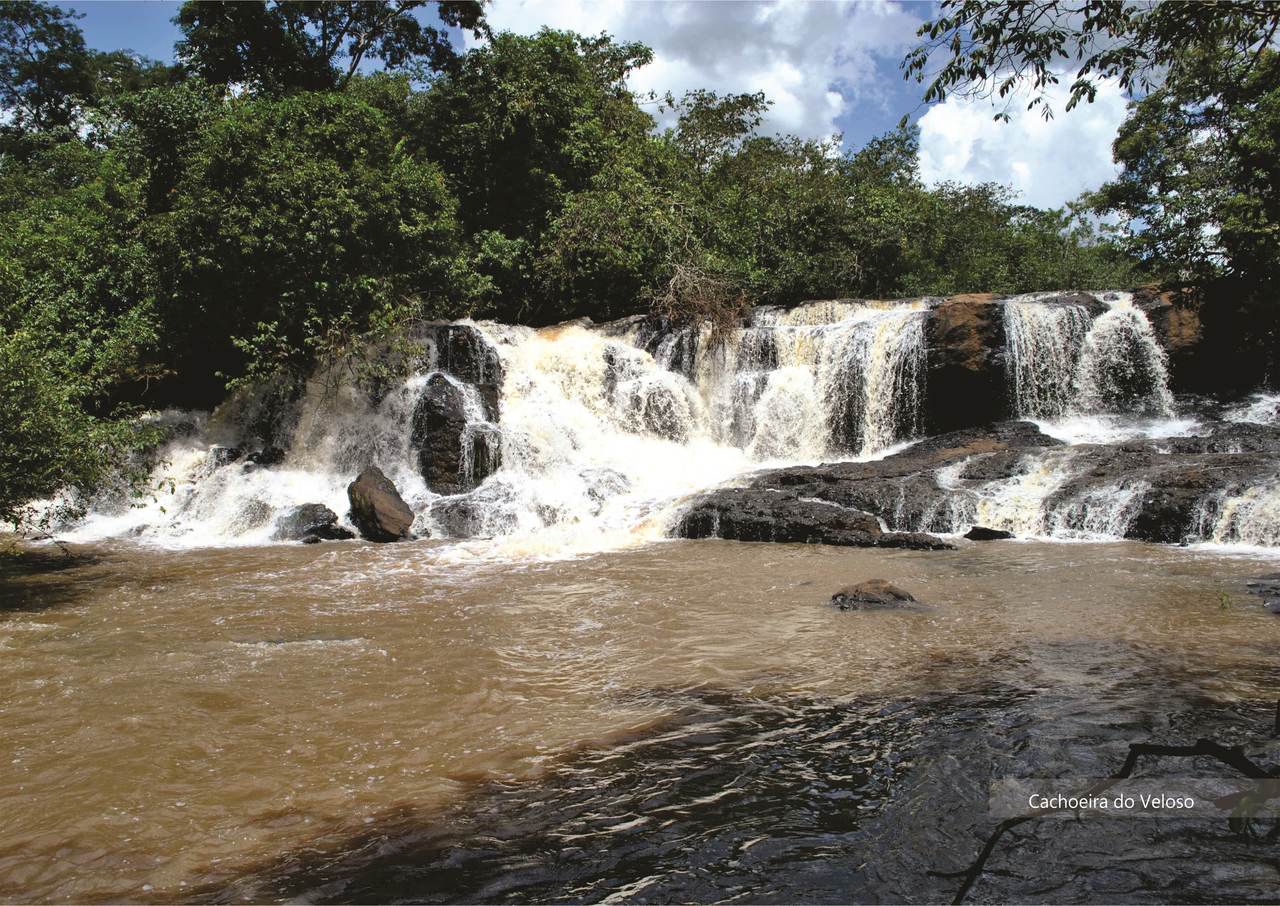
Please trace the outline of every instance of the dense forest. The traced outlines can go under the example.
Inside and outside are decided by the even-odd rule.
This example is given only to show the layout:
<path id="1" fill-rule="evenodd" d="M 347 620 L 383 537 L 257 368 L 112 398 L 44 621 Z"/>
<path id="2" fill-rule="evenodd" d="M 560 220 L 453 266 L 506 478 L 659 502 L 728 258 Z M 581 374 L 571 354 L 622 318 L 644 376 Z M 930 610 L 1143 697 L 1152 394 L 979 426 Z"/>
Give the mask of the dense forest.
<path id="1" fill-rule="evenodd" d="M 1120 18 L 1084 20 L 1083 32 L 1127 35 L 1136 57 L 1090 59 L 1096 77 L 1120 78 L 1140 96 L 1115 145 L 1122 176 L 1066 210 L 1028 208 L 1000 184 L 925 186 L 918 172 L 916 132 L 906 124 L 854 151 L 826 142 L 759 133 L 768 97 L 693 91 L 681 97 L 640 96 L 628 88 L 628 75 L 653 57 L 644 45 L 550 30 L 531 36 L 490 32 L 478 2 L 396 3 L 190 2 L 181 7 L 175 65 L 88 49 L 73 12 L 39 3 L 0 1 L 0 522 L 23 523 L 25 502 L 69 488 L 90 489 L 153 439 L 137 415 L 164 406 L 209 407 L 241 382 L 295 380 L 322 361 L 402 335 L 417 321 L 468 316 L 539 325 L 582 316 L 600 320 L 649 311 L 674 320 L 733 317 L 754 302 L 788 304 L 815 297 L 870 297 L 1125 286 L 1148 280 L 1244 281 L 1257 297 L 1267 296 L 1276 271 L 1280 74 L 1271 40 L 1278 13 L 1250 3 L 1211 22 L 1143 20 L 1121 4 L 1084 3 Z M 1056 76 L 1028 47 L 1052 57 L 1066 47 L 1026 41 L 1018 16 L 991 23 L 986 4 L 956 3 L 926 27 L 906 74 L 920 76 L 942 51 L 955 56 L 928 88 L 932 100 L 1007 71 L 998 50 L 1012 48 L 1037 88 Z M 449 41 L 461 29 L 485 39 L 465 53 Z M 1154 70 L 1173 74 L 1159 85 L 1139 83 Z M 1082 76 L 1077 99 L 1088 100 L 1091 84 Z"/>

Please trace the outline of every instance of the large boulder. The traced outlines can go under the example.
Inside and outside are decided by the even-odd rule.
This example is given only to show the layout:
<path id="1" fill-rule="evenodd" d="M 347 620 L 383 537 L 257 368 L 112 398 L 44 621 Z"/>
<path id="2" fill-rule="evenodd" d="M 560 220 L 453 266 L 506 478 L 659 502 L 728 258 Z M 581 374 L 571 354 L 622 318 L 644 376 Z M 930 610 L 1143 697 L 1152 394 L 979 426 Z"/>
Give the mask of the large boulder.
<path id="1" fill-rule="evenodd" d="M 377 542 L 391 542 L 409 538 L 415 514 L 400 495 L 394 484 L 375 466 L 369 466 L 348 487 L 348 496 L 351 508 L 351 519 L 364 539 Z"/>
<path id="2" fill-rule="evenodd" d="M 888 547 L 936 550 L 950 548 L 948 544 L 933 536 L 916 533 L 883 532 L 877 518 L 867 513 L 820 501 L 802 499 L 793 493 L 747 488 L 730 488 L 714 491 L 697 500 L 681 517 L 675 531 L 678 537 L 695 539 L 706 538 L 760 542 L 811 543 L 863 547 Z"/>
<path id="3" fill-rule="evenodd" d="M 429 379 L 415 408 L 412 420 L 411 442 L 418 450 L 419 469 L 429 488 L 437 494 L 450 495 L 466 490 L 463 485 L 463 470 L 464 436 L 469 420 L 466 412 L 464 390 L 453 381 L 441 374 L 433 374 Z"/>
<path id="4" fill-rule="evenodd" d="M 293 507 L 277 519 L 273 540 L 294 540 L 315 543 L 310 540 L 346 540 L 354 537 L 351 531 L 338 525 L 339 516 L 326 506 L 318 503 L 310 503 Z"/>

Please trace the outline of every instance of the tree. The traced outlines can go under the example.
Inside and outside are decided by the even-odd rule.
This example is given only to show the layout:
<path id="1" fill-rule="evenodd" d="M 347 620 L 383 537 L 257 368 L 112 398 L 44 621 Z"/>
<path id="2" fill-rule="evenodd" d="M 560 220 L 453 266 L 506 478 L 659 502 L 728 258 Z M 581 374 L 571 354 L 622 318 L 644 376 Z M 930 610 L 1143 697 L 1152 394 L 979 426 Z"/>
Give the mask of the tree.
<path id="1" fill-rule="evenodd" d="M 317 92 L 234 101 L 206 125 L 184 158 L 167 214 L 153 219 L 148 231 L 161 264 L 163 287 L 159 309 L 175 366 L 192 392 L 217 395 L 221 384 L 213 378 L 266 377 L 284 370 L 304 371 L 320 356 L 395 318 L 423 312 L 456 316 L 463 313 L 453 283 L 459 250 L 455 203 L 437 166 L 407 151 L 386 115 L 353 93 Z"/>
<path id="2" fill-rule="evenodd" d="M 929 82 L 924 102 L 941 101 L 952 91 L 967 96 L 1006 98 L 1029 85 L 1032 93 L 1027 108 L 1041 107 L 1046 117 L 1053 115 L 1046 101 L 1046 88 L 1059 82 L 1064 72 L 1075 70 L 1066 110 L 1083 100 L 1093 101 L 1100 79 L 1115 79 L 1123 90 L 1139 95 L 1180 77 L 1184 62 L 1207 49 L 1246 79 L 1280 30 L 1280 5 L 1268 0 L 1202 0 L 1196 3 L 1174 0 L 1134 3 L 1123 0 L 1009 0 L 999 4 L 978 0 L 942 0 L 939 17 L 922 25 L 918 33 L 923 40 L 903 61 L 905 77 Z"/>
<path id="3" fill-rule="evenodd" d="M 669 96 L 667 102 L 680 115 L 673 135 L 674 141 L 698 173 L 704 173 L 716 159 L 739 149 L 744 141 L 756 132 L 771 104 L 762 92 L 747 94 L 730 94 L 722 97 L 712 91 L 697 89 L 686 93 L 678 103 Z"/>
<path id="4" fill-rule="evenodd" d="M 432 5 L 425 0 L 241 0 L 187 0 L 175 18 L 184 35 L 177 45 L 178 56 L 194 73 L 217 85 L 244 85 L 258 91 L 274 93 L 296 90 L 325 90 L 346 87 L 366 60 L 379 60 L 385 69 L 398 70 L 421 64 L 438 71 L 457 62 L 445 29 L 420 23 L 417 13 L 434 9 L 443 24 L 487 34 L 481 3 L 476 0 L 440 0 Z"/>
<path id="5" fill-rule="evenodd" d="M 625 81 L 630 71 L 651 61 L 652 51 L 640 44 L 616 44 L 606 36 L 591 38 L 545 29 L 531 37 L 503 33 L 467 54 L 454 69 L 435 79 L 429 90 L 413 98 L 412 145 L 442 167 L 459 202 L 459 216 L 466 232 L 477 239 L 476 268 L 502 306 L 486 313 L 513 319 L 545 320 L 554 317 L 560 306 L 537 296 L 540 281 L 531 279 L 544 234 L 573 193 L 589 189 L 597 175 L 610 163 L 651 141 L 652 118 L 639 108 Z"/>
<path id="6" fill-rule="evenodd" d="M 141 481 L 130 454 L 155 440 L 154 432 L 124 419 L 99 419 L 86 412 L 81 402 L 82 385 L 43 354 L 39 342 L 26 332 L 11 333 L 0 327 L 0 525 L 8 524 L 20 531 L 44 528 L 55 520 L 78 514 L 84 500 L 104 485 L 125 479 L 126 484 Z M 32 500 L 57 501 L 46 507 L 32 506 Z"/>
<path id="7" fill-rule="evenodd" d="M 72 126 L 77 108 L 93 95 L 94 79 L 88 63 L 89 55 L 74 15 L 55 6 L 12 0 L 0 0 L 0 108 L 10 115 L 4 129 L 15 133 Z"/>

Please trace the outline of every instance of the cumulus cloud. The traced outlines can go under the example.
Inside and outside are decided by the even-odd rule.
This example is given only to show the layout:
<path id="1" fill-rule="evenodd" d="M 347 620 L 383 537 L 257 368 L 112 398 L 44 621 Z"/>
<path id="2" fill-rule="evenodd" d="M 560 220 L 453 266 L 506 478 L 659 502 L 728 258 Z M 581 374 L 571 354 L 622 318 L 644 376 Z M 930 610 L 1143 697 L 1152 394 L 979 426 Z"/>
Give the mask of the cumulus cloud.
<path id="1" fill-rule="evenodd" d="M 1041 207 L 1056 207 L 1113 177 L 1119 170 L 1111 155 L 1111 145 L 1126 114 L 1126 98 L 1115 82 L 1101 82 L 1094 104 L 1082 103 L 1069 113 L 1064 110 L 1068 98 L 1070 78 L 1063 78 L 1060 84 L 1049 88 L 1047 99 L 1056 115 L 1046 122 L 1038 108 L 1029 111 L 1015 100 L 1009 107 L 1011 123 L 992 121 L 997 108 L 989 101 L 952 97 L 928 110 L 918 123 L 921 131 L 920 165 L 923 178 L 931 184 L 949 180 L 969 184 L 991 181 L 1013 186 L 1027 203 Z"/>
<path id="2" fill-rule="evenodd" d="M 607 32 L 619 40 L 640 41 L 655 49 L 655 62 L 632 75 L 632 89 L 679 95 L 692 88 L 708 88 L 721 93 L 763 91 L 774 103 L 764 122 L 764 131 L 792 133 L 808 138 L 825 138 L 840 130 L 835 121 L 861 104 L 884 104 L 883 80 L 897 77 L 897 63 L 914 39 L 921 9 L 883 0 L 739 2 L 637 2 L 625 0 L 493 0 L 485 12 L 492 27 L 529 35 L 546 26 L 593 34 Z"/>

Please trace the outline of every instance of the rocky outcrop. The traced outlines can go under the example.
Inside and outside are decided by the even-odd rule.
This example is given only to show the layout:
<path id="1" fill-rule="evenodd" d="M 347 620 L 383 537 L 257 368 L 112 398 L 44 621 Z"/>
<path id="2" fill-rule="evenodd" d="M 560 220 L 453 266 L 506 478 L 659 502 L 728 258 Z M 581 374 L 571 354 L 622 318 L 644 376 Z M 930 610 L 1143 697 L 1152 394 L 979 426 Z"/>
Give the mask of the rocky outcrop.
<path id="1" fill-rule="evenodd" d="M 433 327 L 435 359 L 427 364 L 429 368 L 445 372 L 477 388 L 486 410 L 486 419 L 497 422 L 499 415 L 499 400 L 504 374 L 500 358 L 496 350 L 476 327 L 465 324 L 444 324 Z"/>
<path id="2" fill-rule="evenodd" d="M 442 374 L 433 374 L 429 379 L 416 406 L 413 416 L 411 442 L 418 450 L 418 462 L 420 471 L 429 488 L 437 494 L 450 495 L 464 491 L 462 478 L 463 438 L 468 422 L 463 389 Z"/>
<path id="3" fill-rule="evenodd" d="M 272 540 L 290 540 L 308 543 L 324 540 L 346 540 L 355 537 L 351 531 L 338 525 L 339 516 L 323 504 L 311 503 L 294 507 L 278 518 Z"/>
<path id="4" fill-rule="evenodd" d="M 468 411 L 465 387 L 442 374 L 432 374 L 416 405 L 412 420 L 411 445 L 417 449 L 419 470 L 430 489 L 437 494 L 451 495 L 470 491 L 501 465 L 501 437 L 499 429 L 490 422 L 473 420 Z"/>
<path id="5" fill-rule="evenodd" d="M 916 599 L 907 591 L 883 579 L 872 579 L 840 589 L 831 597 L 831 604 L 841 610 L 915 609 Z"/>
<path id="6" fill-rule="evenodd" d="M 788 468 L 759 473 L 747 487 L 715 490 L 694 500 L 675 529 L 677 536 L 932 548 L 945 544 L 931 534 L 970 530 L 970 540 L 992 540 L 1011 536 L 999 523 L 976 529 L 980 500 L 1001 494 L 1008 483 L 1031 478 L 1031 489 L 1044 486 L 1043 525 L 1029 532 L 1104 534 L 1162 543 L 1179 543 L 1209 536 L 1227 500 L 1261 486 L 1271 487 L 1280 473 L 1280 429 L 1266 426 L 1222 424 L 1197 437 L 1066 447 L 1027 422 L 1003 422 L 984 429 L 967 429 L 932 437 L 884 460 Z"/>
<path id="7" fill-rule="evenodd" d="M 1004 322 L 1000 296 L 989 294 L 956 295 L 942 300 L 929 310 L 925 323 L 927 374 L 927 391 L 925 409 L 926 432 L 931 433 L 949 431 L 961 427 L 997 421 L 1008 417 L 1010 413 L 1004 362 Z"/>
<path id="8" fill-rule="evenodd" d="M 935 550 L 949 548 L 948 544 L 930 535 L 883 531 L 877 519 L 868 513 L 823 501 L 806 499 L 787 491 L 736 488 L 717 491 L 702 498 L 683 514 L 675 531 L 677 537 L 694 539 L 719 538 L 728 540 L 826 544 L 860 547 L 891 547 Z"/>
<path id="9" fill-rule="evenodd" d="M 1097 446 L 1082 449 L 1071 465 L 1079 477 L 1072 478 L 1049 498 L 1049 507 L 1075 501 L 1088 502 L 1119 490 L 1133 489 L 1137 492 L 1131 503 L 1122 533 L 1125 538 L 1162 543 L 1179 543 L 1200 538 L 1212 524 L 1220 501 L 1276 477 L 1278 461 L 1274 454 L 1189 453 L 1180 455 L 1159 452 L 1155 443 L 1115 447 Z"/>
<path id="10" fill-rule="evenodd" d="M 377 542 L 391 542 L 410 538 L 414 516 L 413 511 L 405 502 L 392 482 L 375 466 L 369 466 L 348 487 L 348 496 L 351 508 L 351 519 L 364 539 Z"/>

